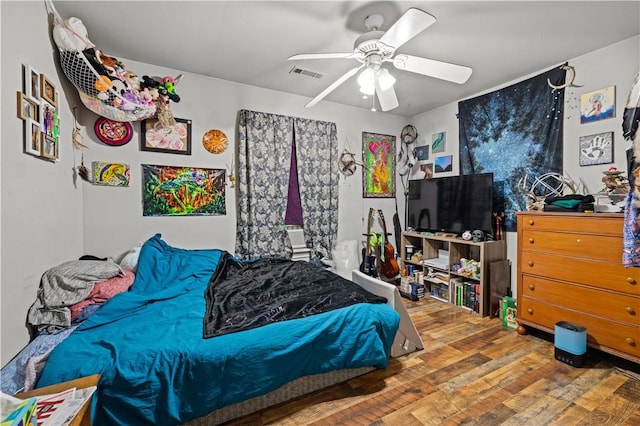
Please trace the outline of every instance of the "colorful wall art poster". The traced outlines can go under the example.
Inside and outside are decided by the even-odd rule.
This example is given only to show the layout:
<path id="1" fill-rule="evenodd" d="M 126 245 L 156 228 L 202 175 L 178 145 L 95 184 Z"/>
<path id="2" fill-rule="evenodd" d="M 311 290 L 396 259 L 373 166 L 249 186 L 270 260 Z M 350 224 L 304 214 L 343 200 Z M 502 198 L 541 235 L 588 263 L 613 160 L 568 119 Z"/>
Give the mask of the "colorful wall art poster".
<path id="1" fill-rule="evenodd" d="M 440 132 L 432 135 L 432 153 L 435 153 L 444 152 L 446 148 L 446 132 Z"/>
<path id="2" fill-rule="evenodd" d="M 210 169 L 190 167 L 149 165 L 143 164 L 142 169 L 143 201 L 143 216 L 203 216 L 226 215 L 225 190 L 225 184 L 226 178 L 224 169 Z"/>
<path id="3" fill-rule="evenodd" d="M 92 164 L 93 184 L 98 185 L 128 187 L 130 182 L 130 167 L 128 164 L 107 162 L 95 161 Z"/>
<path id="4" fill-rule="evenodd" d="M 580 119 L 582 124 L 609 118 L 615 117 L 615 86 L 611 86 L 606 88 L 587 93 L 581 95 L 580 110 Z"/>
<path id="5" fill-rule="evenodd" d="M 395 198 L 395 136 L 385 135 L 363 132 L 362 136 L 363 156 L 364 163 L 363 172 L 363 198 L 375 197 L 384 198 Z"/>

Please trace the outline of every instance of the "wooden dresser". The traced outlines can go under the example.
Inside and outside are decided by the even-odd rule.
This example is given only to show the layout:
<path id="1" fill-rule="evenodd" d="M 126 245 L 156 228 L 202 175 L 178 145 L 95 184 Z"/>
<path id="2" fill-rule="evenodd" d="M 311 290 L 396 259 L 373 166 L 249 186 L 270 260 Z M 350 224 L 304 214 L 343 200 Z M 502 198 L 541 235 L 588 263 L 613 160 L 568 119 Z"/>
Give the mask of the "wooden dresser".
<path id="1" fill-rule="evenodd" d="M 556 322 L 567 321 L 584 326 L 587 330 L 587 342 L 589 346 L 640 363 L 640 268 L 625 268 L 622 264 L 623 232 L 623 214 L 552 213 L 542 212 L 522 212 L 517 214 L 518 259 L 517 268 L 517 319 L 520 326 L 518 330 L 521 334 L 526 333 L 526 325 L 553 333 Z"/>

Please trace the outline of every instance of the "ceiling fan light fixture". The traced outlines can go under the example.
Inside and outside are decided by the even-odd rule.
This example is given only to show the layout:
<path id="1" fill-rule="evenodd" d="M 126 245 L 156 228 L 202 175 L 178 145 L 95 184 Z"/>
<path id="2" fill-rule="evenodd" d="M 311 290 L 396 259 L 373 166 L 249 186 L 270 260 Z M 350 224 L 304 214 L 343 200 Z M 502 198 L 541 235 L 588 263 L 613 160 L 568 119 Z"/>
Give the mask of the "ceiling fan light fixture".
<path id="1" fill-rule="evenodd" d="M 395 84 L 396 80 L 389 72 L 386 68 L 381 68 L 378 72 L 377 76 L 378 82 L 382 91 L 385 91 L 392 87 Z"/>
<path id="2" fill-rule="evenodd" d="M 373 95 L 375 92 L 375 72 L 372 68 L 368 67 L 358 76 L 357 81 L 360 87 L 360 91 L 365 94 L 369 95 Z"/>

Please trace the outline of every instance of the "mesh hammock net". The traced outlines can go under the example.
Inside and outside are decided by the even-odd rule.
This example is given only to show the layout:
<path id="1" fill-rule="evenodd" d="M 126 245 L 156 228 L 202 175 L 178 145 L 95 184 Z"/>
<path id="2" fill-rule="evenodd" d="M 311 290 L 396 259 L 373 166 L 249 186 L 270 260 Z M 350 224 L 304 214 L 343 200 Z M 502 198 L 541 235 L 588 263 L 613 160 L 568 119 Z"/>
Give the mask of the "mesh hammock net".
<path id="1" fill-rule="evenodd" d="M 65 75 L 78 91 L 81 100 L 88 109 L 101 116 L 117 121 L 129 122 L 142 120 L 153 117 L 156 113 L 156 105 L 140 97 L 136 96 L 135 91 L 119 91 L 115 89 L 110 78 L 98 72 L 82 50 L 72 50 L 58 46 L 60 57 L 60 65 Z M 77 37 L 88 45 L 92 45 L 72 28 L 61 18 L 50 0 L 45 3 L 49 11 L 54 17 L 53 21 L 54 27 L 61 26 L 68 30 L 72 37 Z"/>

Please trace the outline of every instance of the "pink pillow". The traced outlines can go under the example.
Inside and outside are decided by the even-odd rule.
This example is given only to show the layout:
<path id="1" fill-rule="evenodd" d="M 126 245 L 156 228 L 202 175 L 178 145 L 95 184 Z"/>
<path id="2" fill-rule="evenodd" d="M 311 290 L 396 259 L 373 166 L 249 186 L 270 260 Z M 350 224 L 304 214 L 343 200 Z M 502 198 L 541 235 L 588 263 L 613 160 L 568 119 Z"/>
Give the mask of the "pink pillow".
<path id="1" fill-rule="evenodd" d="M 86 299 L 73 305 L 70 307 L 71 315 L 71 321 L 75 320 L 84 308 L 94 303 L 104 302 L 119 293 L 127 291 L 132 284 L 135 278 L 134 273 L 128 270 L 124 270 L 125 276 L 118 276 L 96 283 Z"/>

